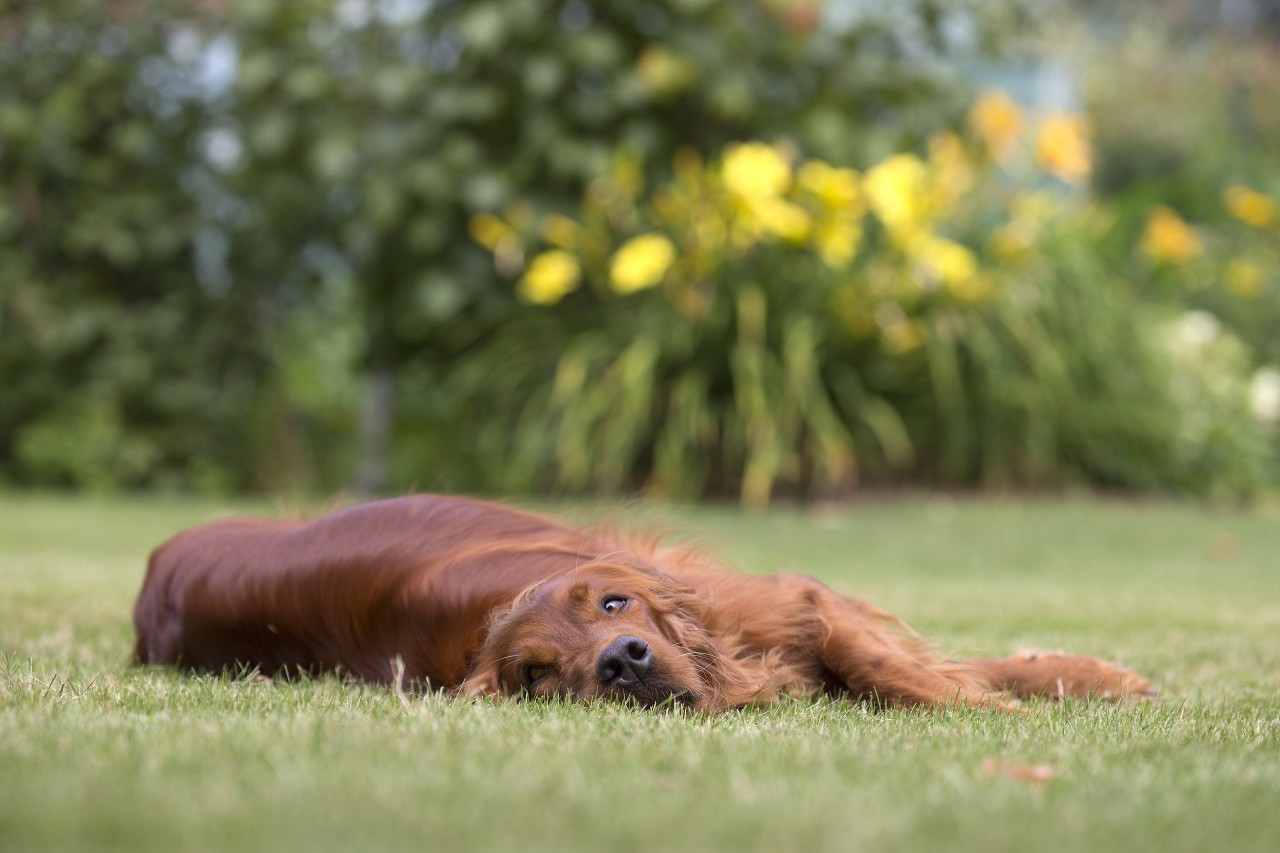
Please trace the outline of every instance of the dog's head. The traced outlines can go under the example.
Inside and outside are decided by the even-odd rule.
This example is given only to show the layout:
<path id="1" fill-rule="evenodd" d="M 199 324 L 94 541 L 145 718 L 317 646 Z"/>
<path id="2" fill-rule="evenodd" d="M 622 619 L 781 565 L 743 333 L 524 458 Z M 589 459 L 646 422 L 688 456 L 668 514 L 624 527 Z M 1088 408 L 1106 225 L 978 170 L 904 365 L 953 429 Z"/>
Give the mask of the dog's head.
<path id="1" fill-rule="evenodd" d="M 703 624 L 703 604 L 694 591 L 652 567 L 615 562 L 589 563 L 526 589 L 510 607 L 494 615 L 464 690 L 471 695 L 498 693 L 507 695 L 568 696 L 589 700 L 605 698 L 652 706 L 670 702 L 701 708 L 708 700 L 718 658 Z"/>

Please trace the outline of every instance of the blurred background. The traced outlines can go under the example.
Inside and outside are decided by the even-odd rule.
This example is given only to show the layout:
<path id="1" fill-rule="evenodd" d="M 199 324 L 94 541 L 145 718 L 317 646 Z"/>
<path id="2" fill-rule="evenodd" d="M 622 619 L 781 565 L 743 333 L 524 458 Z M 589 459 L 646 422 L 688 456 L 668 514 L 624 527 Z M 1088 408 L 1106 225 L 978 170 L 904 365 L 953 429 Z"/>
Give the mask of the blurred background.
<path id="1" fill-rule="evenodd" d="M 567 0 L 185 0 L 12 0 L 0 7 L 0 484 L 13 488 L 296 494 L 430 490 L 729 498 L 753 507 L 893 486 L 1061 489 L 1075 485 L 1239 499 L 1276 489 L 1280 469 L 1280 0 L 1145 0 L 1130 2 L 783 0 Z"/>

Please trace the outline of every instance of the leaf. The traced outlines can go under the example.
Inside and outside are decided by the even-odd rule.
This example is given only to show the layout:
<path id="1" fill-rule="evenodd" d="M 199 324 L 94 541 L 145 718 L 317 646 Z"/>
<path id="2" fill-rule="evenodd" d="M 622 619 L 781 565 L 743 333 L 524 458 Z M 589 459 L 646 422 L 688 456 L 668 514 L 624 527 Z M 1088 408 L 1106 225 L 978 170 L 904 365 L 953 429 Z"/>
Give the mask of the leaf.
<path id="1" fill-rule="evenodd" d="M 988 756 L 982 759 L 981 768 L 983 775 L 992 778 L 1005 778 L 1035 787 L 1043 787 L 1056 778 L 1057 773 L 1051 765 L 1045 764 L 1030 765 L 1016 762 L 1010 762 Z"/>

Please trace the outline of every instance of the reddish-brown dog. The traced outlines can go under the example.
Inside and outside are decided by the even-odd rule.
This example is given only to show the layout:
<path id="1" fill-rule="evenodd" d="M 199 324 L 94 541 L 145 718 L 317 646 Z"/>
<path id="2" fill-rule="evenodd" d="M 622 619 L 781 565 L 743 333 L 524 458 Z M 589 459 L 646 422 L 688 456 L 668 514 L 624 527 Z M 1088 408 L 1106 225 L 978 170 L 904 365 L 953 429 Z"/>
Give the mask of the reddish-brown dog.
<path id="1" fill-rule="evenodd" d="M 888 614 L 800 575 L 754 577 L 731 572 L 700 551 L 597 531 L 577 530 L 538 516 L 482 501 L 418 495 L 355 506 L 309 522 L 247 518 L 216 522 L 181 533 L 154 552 L 134 613 L 137 663 L 174 664 L 203 672 L 253 667 L 264 673 L 331 670 L 374 682 L 407 681 L 464 693 L 627 699 L 649 707 L 670 701 L 709 711 L 771 701 L 781 694 L 845 694 L 898 707 L 934 703 L 1001 704 L 1006 696 L 1148 696 L 1148 682 L 1127 670 L 1095 658 L 1055 654 L 961 661 L 941 659 Z"/>

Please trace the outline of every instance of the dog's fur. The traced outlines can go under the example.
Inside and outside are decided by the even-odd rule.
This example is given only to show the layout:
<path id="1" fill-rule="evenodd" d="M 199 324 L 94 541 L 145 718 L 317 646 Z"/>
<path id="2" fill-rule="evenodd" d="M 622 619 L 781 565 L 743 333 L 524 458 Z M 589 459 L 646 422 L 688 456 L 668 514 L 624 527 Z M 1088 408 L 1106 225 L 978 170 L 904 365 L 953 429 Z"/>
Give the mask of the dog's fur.
<path id="1" fill-rule="evenodd" d="M 374 682 L 403 681 L 462 693 L 620 698 L 647 706 L 673 702 L 711 711 L 768 702 L 782 695 L 842 694 L 897 707 L 947 703 L 1002 706 L 1012 696 L 1148 696 L 1148 682 L 1122 667 L 1093 658 L 1055 654 L 961 661 L 942 659 L 892 616 L 802 575 L 748 576 L 732 572 L 698 550 L 599 530 L 585 531 L 496 504 L 424 494 L 358 505 L 309 522 L 244 518 L 215 522 L 180 533 L 154 552 L 134 613 L 137 663 L 175 664 L 199 672 L 255 668 L 263 674 L 330 671 Z"/>

